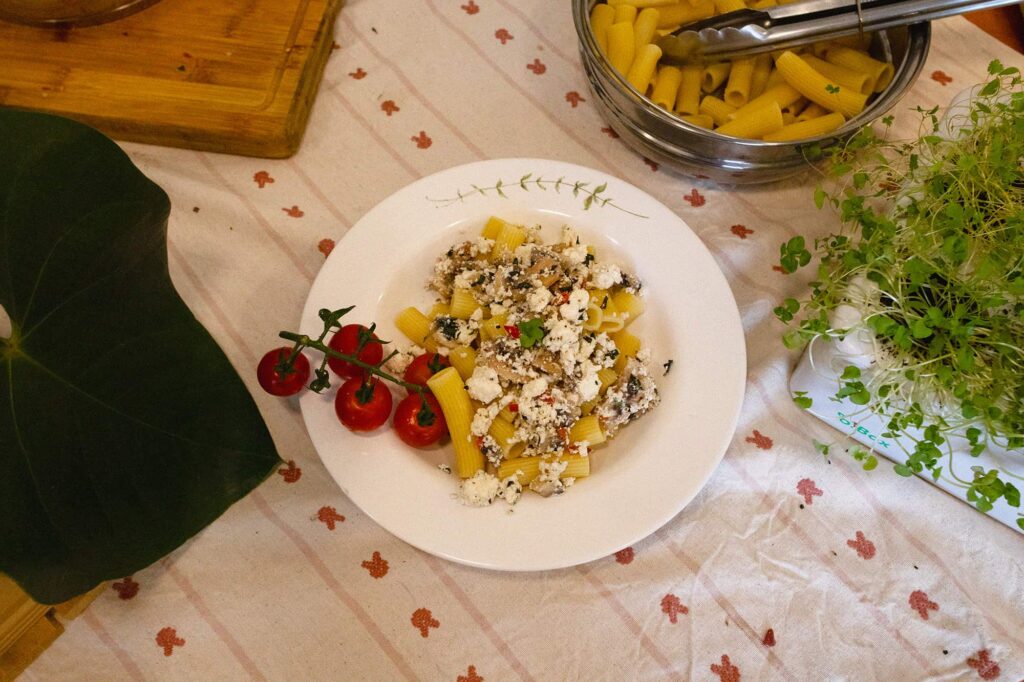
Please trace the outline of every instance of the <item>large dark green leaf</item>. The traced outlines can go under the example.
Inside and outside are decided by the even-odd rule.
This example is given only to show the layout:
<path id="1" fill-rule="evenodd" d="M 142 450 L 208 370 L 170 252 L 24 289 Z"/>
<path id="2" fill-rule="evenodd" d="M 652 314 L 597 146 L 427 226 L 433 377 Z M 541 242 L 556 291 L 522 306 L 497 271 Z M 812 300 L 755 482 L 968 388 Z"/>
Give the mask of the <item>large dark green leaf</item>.
<path id="1" fill-rule="evenodd" d="M 137 571 L 179 546 L 263 480 L 278 461 L 270 436 L 247 390 L 217 345 L 178 297 L 168 276 L 165 229 L 170 206 L 166 193 L 140 173 L 116 145 L 92 129 L 59 117 L 0 110 L 0 302 L 11 318 L 14 333 L 0 343 L 0 567 L 40 601 L 55 604 L 102 582 Z"/>

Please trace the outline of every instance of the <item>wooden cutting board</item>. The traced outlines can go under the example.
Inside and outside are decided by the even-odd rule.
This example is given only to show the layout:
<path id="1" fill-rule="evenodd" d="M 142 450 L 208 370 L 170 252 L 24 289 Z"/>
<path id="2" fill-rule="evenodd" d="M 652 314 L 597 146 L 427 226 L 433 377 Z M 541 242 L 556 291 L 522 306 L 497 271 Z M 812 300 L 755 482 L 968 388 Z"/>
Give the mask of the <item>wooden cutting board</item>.
<path id="1" fill-rule="evenodd" d="M 0 573 L 0 682 L 12 681 L 21 672 L 58 637 L 63 633 L 64 623 L 78 616 L 108 585 L 103 584 L 89 592 L 57 606 L 47 606 L 36 603 L 9 578 Z"/>
<path id="2" fill-rule="evenodd" d="M 0 22 L 0 105 L 60 114 L 86 122 L 116 139 L 261 157 L 284 158 L 296 152 L 333 42 L 333 24 L 343 0 L 163 0 L 139 13 L 99 26 L 68 28 L 34 28 Z"/>

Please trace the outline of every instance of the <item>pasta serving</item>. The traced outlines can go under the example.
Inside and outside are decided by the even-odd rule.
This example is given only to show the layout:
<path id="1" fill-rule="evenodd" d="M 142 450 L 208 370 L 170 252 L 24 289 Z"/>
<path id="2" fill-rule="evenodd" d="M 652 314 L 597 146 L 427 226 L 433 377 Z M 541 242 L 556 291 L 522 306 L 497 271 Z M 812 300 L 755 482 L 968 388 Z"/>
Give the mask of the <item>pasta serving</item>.
<path id="1" fill-rule="evenodd" d="M 613 264 L 598 262 L 594 248 L 582 243 L 574 230 L 564 226 L 559 243 L 544 245 L 538 230 L 491 217 L 479 238 L 451 246 L 436 262 L 427 286 L 440 297 L 429 312 L 412 307 L 400 311 L 395 324 L 417 347 L 390 360 L 396 372 L 424 349 L 446 355 L 450 364 L 427 381 L 445 416 L 455 452 L 455 472 L 461 480 L 458 499 L 469 506 L 485 506 L 500 498 L 513 505 L 526 488 L 546 496 L 562 493 L 578 479 L 590 474 L 591 450 L 612 438 L 621 427 L 651 410 L 660 400 L 648 367 L 650 353 L 627 328 L 644 310 L 640 280 Z"/>
<path id="2" fill-rule="evenodd" d="M 601 51 L 634 88 L 658 106 L 690 123 L 729 136 L 780 142 L 803 139 L 833 132 L 864 109 L 871 96 L 886 89 L 894 76 L 893 64 L 875 59 L 866 52 L 872 36 L 842 38 L 794 49 L 701 65 L 673 66 L 659 63 L 663 53 L 656 43 L 658 37 L 701 19 L 750 7 L 758 9 L 795 0 L 610 0 L 592 6 L 591 28 Z"/>

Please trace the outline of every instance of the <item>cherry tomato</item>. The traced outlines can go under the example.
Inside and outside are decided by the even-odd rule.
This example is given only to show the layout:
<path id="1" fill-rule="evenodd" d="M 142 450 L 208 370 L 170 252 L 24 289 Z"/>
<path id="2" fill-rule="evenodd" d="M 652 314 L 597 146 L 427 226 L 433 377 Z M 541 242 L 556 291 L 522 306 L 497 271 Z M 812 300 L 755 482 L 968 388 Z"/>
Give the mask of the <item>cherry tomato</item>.
<path id="1" fill-rule="evenodd" d="M 310 375 L 310 366 L 307 358 L 301 353 L 296 356 L 291 368 L 284 372 L 280 371 L 279 365 L 288 360 L 292 353 L 292 347 L 280 347 L 266 353 L 258 364 L 257 373 L 258 381 L 263 390 L 272 395 L 279 396 L 289 396 L 298 393 L 305 385 Z"/>
<path id="2" fill-rule="evenodd" d="M 407 444 L 413 447 L 422 448 L 435 443 L 448 433 L 445 419 L 439 404 L 435 397 L 429 393 L 422 396 L 417 393 L 410 393 L 399 404 L 395 412 L 393 422 L 397 435 Z M 423 409 L 424 400 L 428 409 Z"/>
<path id="3" fill-rule="evenodd" d="M 372 431 L 386 422 L 391 412 L 393 399 L 391 393 L 383 382 L 375 378 L 371 379 L 364 386 L 362 377 L 355 377 L 347 380 L 338 391 L 335 401 L 335 409 L 340 422 L 353 431 Z"/>
<path id="4" fill-rule="evenodd" d="M 359 344 L 360 333 L 369 331 L 365 326 L 356 324 L 349 324 L 334 333 L 328 343 L 329 347 L 339 352 L 354 356 Z M 383 347 L 375 333 L 357 356 L 359 360 L 365 363 L 374 365 L 380 362 L 383 357 Z M 360 377 L 365 373 L 363 369 L 347 361 L 332 357 L 328 359 L 328 366 L 338 375 L 344 377 Z"/>
<path id="5" fill-rule="evenodd" d="M 423 386 L 427 386 L 427 380 L 432 376 L 443 369 L 450 366 L 448 358 L 438 353 L 432 353 L 428 352 L 417 356 L 409 365 L 406 369 L 403 377 L 406 382 Z"/>

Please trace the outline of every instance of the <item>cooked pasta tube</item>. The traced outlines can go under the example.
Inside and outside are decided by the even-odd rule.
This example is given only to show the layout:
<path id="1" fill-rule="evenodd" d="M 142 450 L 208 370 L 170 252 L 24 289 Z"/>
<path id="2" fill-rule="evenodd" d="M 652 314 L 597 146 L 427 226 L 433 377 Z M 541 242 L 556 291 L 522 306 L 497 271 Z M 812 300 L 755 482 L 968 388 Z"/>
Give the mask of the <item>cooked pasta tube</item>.
<path id="1" fill-rule="evenodd" d="M 765 91 L 777 85 L 785 83 L 785 80 L 777 69 L 773 68 L 770 73 L 768 79 L 765 84 Z M 770 54 L 769 57 L 771 59 Z"/>
<path id="2" fill-rule="evenodd" d="M 733 60 L 729 73 L 724 92 L 724 101 L 728 104 L 738 108 L 747 103 L 750 98 L 751 83 L 755 60 L 752 56 L 751 58 L 737 59 Z"/>
<path id="3" fill-rule="evenodd" d="M 653 90 L 651 96 L 651 100 L 654 104 L 667 110 L 672 111 L 676 101 L 682 76 L 682 71 L 678 68 L 670 66 L 665 66 L 658 70 Z"/>
<path id="4" fill-rule="evenodd" d="M 614 21 L 615 9 L 608 4 L 601 3 L 594 6 L 590 16 L 591 28 L 595 39 L 600 49 L 603 53 L 607 54 L 608 50 L 608 42 L 607 31 Z"/>
<path id="5" fill-rule="evenodd" d="M 867 95 L 873 92 L 875 83 L 874 77 L 869 73 L 846 68 L 821 59 L 812 55 L 805 55 L 801 57 L 813 68 L 827 78 L 834 81 L 841 86 L 846 86 Z"/>
<path id="6" fill-rule="evenodd" d="M 797 121 L 804 121 L 813 119 L 828 114 L 828 110 L 816 103 L 811 102 L 797 116 Z"/>
<path id="7" fill-rule="evenodd" d="M 455 318 L 465 320 L 469 319 L 476 310 L 480 307 L 471 291 L 467 289 L 455 288 L 453 292 L 450 307 L 450 315 Z"/>
<path id="8" fill-rule="evenodd" d="M 599 306 L 602 311 L 606 314 L 614 313 L 617 312 L 611 297 L 610 292 L 606 289 L 594 289 L 589 292 L 589 297 L 591 302 Z"/>
<path id="9" fill-rule="evenodd" d="M 620 313 L 609 313 L 605 311 L 602 318 L 602 322 L 600 327 L 600 331 L 610 333 L 617 332 L 625 328 L 627 315 Z"/>
<path id="10" fill-rule="evenodd" d="M 767 104 L 736 118 L 720 126 L 716 130 L 719 134 L 743 138 L 758 139 L 771 132 L 777 131 L 784 126 L 781 109 L 777 102 L 773 101 Z"/>
<path id="11" fill-rule="evenodd" d="M 615 23 L 607 29 L 608 44 L 608 59 L 611 65 L 623 75 L 627 74 L 633 62 L 635 54 L 635 40 L 633 23 L 627 21 Z"/>
<path id="12" fill-rule="evenodd" d="M 591 331 L 598 331 L 601 327 L 603 319 L 603 313 L 598 304 L 591 300 L 588 304 L 586 312 L 586 317 L 582 326 L 584 330 Z"/>
<path id="13" fill-rule="evenodd" d="M 732 120 L 746 115 L 773 102 L 779 105 L 780 109 L 788 106 L 802 98 L 800 92 L 788 84 L 783 83 L 767 90 L 759 96 L 755 98 L 742 107 L 737 109 L 727 116 L 727 120 Z"/>
<path id="14" fill-rule="evenodd" d="M 443 315 L 450 315 L 450 306 L 445 303 L 438 302 L 433 305 L 426 315 L 431 320 Z"/>
<path id="15" fill-rule="evenodd" d="M 437 343 L 431 338 L 432 330 L 431 321 L 421 311 L 414 307 L 408 307 L 401 311 L 395 319 L 395 325 L 398 329 L 402 333 L 415 344 L 433 352 L 437 352 Z"/>
<path id="16" fill-rule="evenodd" d="M 599 394 L 603 395 L 607 388 L 615 383 L 618 378 L 617 372 L 610 368 L 603 368 L 598 370 L 597 374 L 600 384 Z"/>
<path id="17" fill-rule="evenodd" d="M 637 8 L 643 8 L 660 7 L 673 4 L 677 2 L 677 0 L 607 0 L 608 4 L 613 7 L 626 4 L 631 5 Z"/>
<path id="18" fill-rule="evenodd" d="M 540 463 L 546 459 L 535 455 L 535 457 L 523 457 L 507 460 L 498 467 L 497 477 L 501 479 L 519 473 L 517 479 L 520 484 L 527 485 L 540 475 Z M 590 475 L 590 457 L 572 455 L 557 457 L 558 462 L 565 462 L 567 465 L 560 478 L 580 478 Z"/>
<path id="19" fill-rule="evenodd" d="M 455 368 L 464 381 L 468 379 L 473 374 L 476 364 L 476 352 L 472 347 L 464 345 L 460 345 L 450 351 L 448 358 L 451 366 Z"/>
<path id="20" fill-rule="evenodd" d="M 496 417 L 492 422 L 490 427 L 488 433 L 497 443 L 501 449 L 504 457 L 510 459 L 516 456 L 525 449 L 525 443 L 510 442 L 513 438 L 516 430 L 514 426 L 510 421 L 500 417 Z"/>
<path id="21" fill-rule="evenodd" d="M 569 435 L 570 441 L 576 443 L 585 441 L 591 446 L 597 445 L 605 442 L 606 437 L 600 425 L 599 418 L 595 415 L 582 417 L 570 428 Z"/>
<path id="22" fill-rule="evenodd" d="M 890 63 L 876 60 L 863 52 L 839 45 L 828 48 L 824 59 L 831 63 L 851 70 L 864 72 L 874 76 L 873 92 L 880 92 L 888 86 L 894 76 L 894 66 Z"/>
<path id="23" fill-rule="evenodd" d="M 773 65 L 770 55 L 766 54 L 762 54 L 754 56 L 754 65 L 751 77 L 751 82 L 749 96 L 751 100 L 764 92 L 767 86 L 767 82 L 771 72 Z"/>
<path id="24" fill-rule="evenodd" d="M 808 105 L 808 100 L 802 96 L 797 100 L 787 105 L 781 107 L 782 111 L 784 115 L 788 114 L 795 117 L 798 114 Z"/>
<path id="25" fill-rule="evenodd" d="M 506 335 L 505 324 L 507 316 L 504 313 L 499 315 L 495 315 L 481 322 L 479 334 L 483 340 L 487 340 L 497 338 Z"/>
<path id="26" fill-rule="evenodd" d="M 628 325 L 643 313 L 645 309 L 645 305 L 643 299 L 629 292 L 622 290 L 612 293 L 612 301 L 617 311 L 629 315 L 626 324 Z"/>
<path id="27" fill-rule="evenodd" d="M 747 8 L 743 0 L 714 0 L 715 6 L 719 14 L 725 14 L 733 11 L 737 11 Z"/>
<path id="28" fill-rule="evenodd" d="M 733 65 L 729 62 L 721 62 L 705 66 L 702 79 L 702 90 L 706 93 L 714 93 L 726 80 Z"/>
<path id="29" fill-rule="evenodd" d="M 482 230 L 481 235 L 485 238 L 493 240 L 497 237 L 506 222 L 498 217 L 491 216 Z"/>
<path id="30" fill-rule="evenodd" d="M 468 394 L 463 384 L 463 379 L 454 367 L 448 367 L 435 374 L 427 380 L 427 384 L 440 405 L 445 418 L 455 453 L 455 472 L 461 479 L 470 478 L 479 470 L 484 469 L 484 458 L 471 434 L 470 429 L 474 411 Z"/>
<path id="31" fill-rule="evenodd" d="M 711 116 L 703 114 L 697 114 L 695 115 L 686 115 L 679 117 L 684 121 L 698 127 L 706 129 L 712 129 L 714 125 L 714 122 Z"/>
<path id="32" fill-rule="evenodd" d="M 623 330 L 616 333 L 610 335 L 610 336 L 621 355 L 629 357 L 635 357 L 639 352 L 641 348 L 641 340 L 629 331 Z"/>
<path id="33" fill-rule="evenodd" d="M 636 53 L 639 54 L 643 47 L 652 41 L 658 23 L 659 11 L 651 6 L 640 11 L 634 24 L 634 36 Z"/>
<path id="34" fill-rule="evenodd" d="M 707 95 L 700 101 L 699 113 L 706 115 L 711 117 L 716 125 L 721 125 L 727 122 L 730 116 L 736 109 L 718 98 L 711 95 Z"/>
<path id="35" fill-rule="evenodd" d="M 638 12 L 636 5 L 621 3 L 614 6 L 615 14 L 614 19 L 614 23 L 627 22 L 634 25 Z"/>
<path id="36" fill-rule="evenodd" d="M 772 133 L 764 134 L 764 141 L 781 142 L 813 137 L 831 132 L 837 129 L 845 122 L 845 118 L 839 113 L 834 112 L 815 118 L 789 124 Z"/>
<path id="37" fill-rule="evenodd" d="M 832 111 L 837 111 L 847 117 L 853 117 L 862 111 L 868 98 L 860 92 L 855 92 L 850 88 L 837 85 L 815 70 L 800 57 L 788 51 L 778 57 L 776 65 L 788 83 L 810 100 Z"/>
<path id="38" fill-rule="evenodd" d="M 496 237 L 492 253 L 492 260 L 496 260 L 504 255 L 514 252 L 526 239 L 526 231 L 520 227 L 509 223 L 504 223 Z"/>
<path id="39" fill-rule="evenodd" d="M 715 7 L 712 0 L 699 0 L 695 3 L 685 2 L 659 7 L 659 18 L 658 29 L 674 28 L 713 16 L 715 12 Z"/>
<path id="40" fill-rule="evenodd" d="M 681 79 L 675 107 L 677 113 L 693 115 L 699 113 L 700 99 L 702 90 L 701 86 L 703 78 L 703 67 L 699 65 L 687 65 L 681 68 Z"/>
<path id="41" fill-rule="evenodd" d="M 647 44 L 636 54 L 635 59 L 627 74 L 627 81 L 642 94 L 646 93 L 649 84 L 662 53 L 661 48 L 653 44 Z"/>

